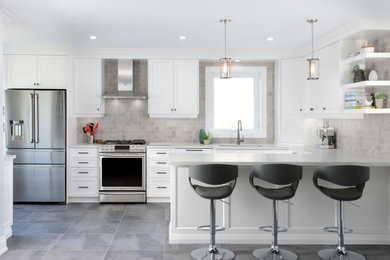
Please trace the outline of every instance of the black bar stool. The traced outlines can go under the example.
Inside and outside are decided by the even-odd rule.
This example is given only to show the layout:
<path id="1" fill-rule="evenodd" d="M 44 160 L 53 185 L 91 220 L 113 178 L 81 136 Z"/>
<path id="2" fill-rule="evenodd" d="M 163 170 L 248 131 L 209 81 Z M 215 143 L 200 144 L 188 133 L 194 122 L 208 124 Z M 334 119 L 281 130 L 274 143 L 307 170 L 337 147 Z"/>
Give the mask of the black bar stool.
<path id="1" fill-rule="evenodd" d="M 210 164 L 206 165 L 197 165 L 189 167 L 189 182 L 196 193 L 201 197 L 210 200 L 210 225 L 200 226 L 198 230 L 210 232 L 210 244 L 208 248 L 203 248 L 197 249 L 191 252 L 191 257 L 196 260 L 209 259 L 215 260 L 219 259 L 230 260 L 235 258 L 235 254 L 229 250 L 220 248 L 216 249 L 215 237 L 216 231 L 221 231 L 225 229 L 223 228 L 216 227 L 215 200 L 220 200 L 230 196 L 234 189 L 238 175 L 238 166 L 217 164 Z M 192 183 L 192 179 L 199 181 L 207 185 L 208 186 L 204 186 Z"/>
<path id="2" fill-rule="evenodd" d="M 294 196 L 298 186 L 299 180 L 302 179 L 302 167 L 300 166 L 285 164 L 269 164 L 265 165 L 258 165 L 253 167 L 251 173 L 249 180 L 251 185 L 256 189 L 256 191 L 266 198 L 273 200 L 273 222 L 272 226 L 266 226 L 260 227 L 261 230 L 271 232 L 273 236 L 271 248 L 264 248 L 253 250 L 253 256 L 258 259 L 267 260 L 274 260 L 278 259 L 290 260 L 294 260 L 298 258 L 296 254 L 287 250 L 280 249 L 278 245 L 278 232 L 286 232 L 288 229 L 278 226 L 277 211 L 277 201 L 290 199 Z M 289 185 L 276 188 L 268 188 L 257 185 L 253 182 L 255 178 L 277 185 Z"/>
<path id="3" fill-rule="evenodd" d="M 329 232 L 338 232 L 338 245 L 337 249 L 327 249 L 321 250 L 317 253 L 322 259 L 337 260 L 365 260 L 364 256 L 355 252 L 346 250 L 344 242 L 344 233 L 349 233 L 353 230 L 344 228 L 344 201 L 352 201 L 361 198 L 366 183 L 370 177 L 370 171 L 369 167 L 359 166 L 330 166 L 318 167 L 315 171 L 313 177 L 313 183 L 322 193 L 332 199 L 337 200 L 337 227 L 328 227 L 324 228 L 324 231 Z M 318 183 L 318 179 L 324 180 L 337 185 L 346 187 L 344 188 L 331 188 L 319 185 Z"/>

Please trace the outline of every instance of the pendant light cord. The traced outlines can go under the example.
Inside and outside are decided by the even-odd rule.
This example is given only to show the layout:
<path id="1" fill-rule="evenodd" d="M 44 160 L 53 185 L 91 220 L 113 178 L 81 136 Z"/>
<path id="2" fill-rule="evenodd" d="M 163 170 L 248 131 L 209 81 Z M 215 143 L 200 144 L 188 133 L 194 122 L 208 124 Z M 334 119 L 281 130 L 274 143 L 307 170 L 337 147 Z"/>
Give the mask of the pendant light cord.
<path id="1" fill-rule="evenodd" d="M 312 41 L 312 58 L 314 58 L 314 38 L 313 27 L 313 23 L 311 23 L 311 27 Z"/>
<path id="2" fill-rule="evenodd" d="M 227 55 L 227 51 L 226 53 L 227 45 L 227 28 L 226 30 L 227 24 L 226 26 L 227 21 L 225 18 L 224 22 L 225 36 L 224 40 L 225 42 L 225 55 L 224 55 L 226 59 Z"/>

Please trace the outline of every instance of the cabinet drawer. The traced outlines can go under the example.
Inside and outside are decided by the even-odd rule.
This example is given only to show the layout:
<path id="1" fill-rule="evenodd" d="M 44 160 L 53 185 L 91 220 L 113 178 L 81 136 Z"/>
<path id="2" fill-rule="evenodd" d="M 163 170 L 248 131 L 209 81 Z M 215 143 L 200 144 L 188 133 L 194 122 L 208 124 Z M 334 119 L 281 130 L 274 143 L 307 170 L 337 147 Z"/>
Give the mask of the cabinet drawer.
<path id="1" fill-rule="evenodd" d="M 176 152 L 179 153 L 212 153 L 213 151 L 213 149 L 207 148 L 209 149 L 195 148 L 187 148 L 183 149 L 176 149 Z"/>
<path id="2" fill-rule="evenodd" d="M 75 158 L 97 158 L 98 156 L 98 151 L 95 149 L 74 149 L 70 150 L 70 157 Z"/>
<path id="3" fill-rule="evenodd" d="M 164 181 L 154 180 L 150 180 L 149 182 L 148 180 L 147 191 L 148 196 L 153 197 L 169 197 L 171 188 L 170 187 L 170 181 Z"/>
<path id="4" fill-rule="evenodd" d="M 150 150 L 148 150 L 147 154 L 148 158 L 152 159 L 157 158 L 168 158 L 168 157 L 170 153 L 174 153 L 176 151 L 173 149 L 162 149 L 160 150 L 154 149 Z"/>
<path id="5" fill-rule="evenodd" d="M 98 162 L 97 158 L 71 158 L 70 162 L 70 166 L 72 167 L 83 168 L 92 168 L 90 167 L 97 168 L 98 166 Z"/>
<path id="6" fill-rule="evenodd" d="M 99 173 L 99 168 L 71 168 L 70 170 L 72 178 L 73 177 L 98 177 Z"/>
<path id="7" fill-rule="evenodd" d="M 150 160 L 148 160 L 148 167 L 163 168 L 169 168 L 170 164 L 169 166 L 169 160 L 165 159 L 154 160 L 152 159 Z"/>
<path id="8" fill-rule="evenodd" d="M 170 175 L 170 170 L 169 168 L 165 168 L 161 169 L 152 168 L 151 170 L 150 168 L 147 174 L 149 178 L 168 178 L 169 180 L 171 173 Z"/>
<path id="9" fill-rule="evenodd" d="M 98 197 L 98 180 L 94 178 L 90 178 L 92 179 L 71 179 L 70 184 L 69 191 L 69 195 L 71 196 L 84 197 Z"/>

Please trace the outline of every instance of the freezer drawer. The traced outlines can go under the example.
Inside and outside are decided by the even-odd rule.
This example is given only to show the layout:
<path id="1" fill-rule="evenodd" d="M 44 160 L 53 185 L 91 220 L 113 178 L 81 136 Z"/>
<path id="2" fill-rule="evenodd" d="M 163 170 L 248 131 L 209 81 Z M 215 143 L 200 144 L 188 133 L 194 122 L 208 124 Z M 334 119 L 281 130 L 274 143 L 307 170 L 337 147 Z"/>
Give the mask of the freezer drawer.
<path id="1" fill-rule="evenodd" d="M 14 202 L 65 202 L 65 165 L 22 165 L 14 164 Z"/>
<path id="2" fill-rule="evenodd" d="M 15 164 L 65 164 L 65 150 L 49 150 L 27 149 L 8 149 L 6 153 L 8 154 L 6 155 L 15 155 L 16 157 L 14 161 Z"/>

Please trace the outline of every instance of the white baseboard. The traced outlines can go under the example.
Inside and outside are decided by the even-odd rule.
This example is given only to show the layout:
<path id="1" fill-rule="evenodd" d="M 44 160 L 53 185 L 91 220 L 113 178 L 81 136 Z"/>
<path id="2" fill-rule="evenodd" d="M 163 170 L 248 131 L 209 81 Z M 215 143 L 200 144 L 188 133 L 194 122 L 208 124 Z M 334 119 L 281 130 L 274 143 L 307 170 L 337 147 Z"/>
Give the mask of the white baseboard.
<path id="1" fill-rule="evenodd" d="M 5 227 L 4 231 L 4 235 L 6 239 L 10 238 L 12 235 L 12 230 L 11 226 L 6 226 L 8 227 Z"/>
<path id="2" fill-rule="evenodd" d="M 168 197 L 160 197 L 162 198 L 156 197 L 147 197 L 147 202 L 150 203 L 170 203 L 170 198 Z"/>
<path id="3" fill-rule="evenodd" d="M 281 234 L 278 238 L 280 244 L 287 244 L 296 245 L 300 244 L 321 245 L 337 245 L 337 236 L 334 234 L 321 234 Z M 225 234 L 219 233 L 216 237 L 217 243 L 226 244 L 271 244 L 271 234 Z M 390 245 L 390 234 L 349 234 L 345 236 L 345 243 L 359 245 L 359 244 L 382 245 Z M 209 241 L 209 234 L 169 234 L 169 244 L 207 244 Z"/>
<path id="4" fill-rule="evenodd" d="M 6 245 L 6 239 L 4 235 L 0 236 L 0 255 L 4 254 L 8 249 Z"/>

